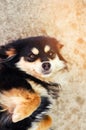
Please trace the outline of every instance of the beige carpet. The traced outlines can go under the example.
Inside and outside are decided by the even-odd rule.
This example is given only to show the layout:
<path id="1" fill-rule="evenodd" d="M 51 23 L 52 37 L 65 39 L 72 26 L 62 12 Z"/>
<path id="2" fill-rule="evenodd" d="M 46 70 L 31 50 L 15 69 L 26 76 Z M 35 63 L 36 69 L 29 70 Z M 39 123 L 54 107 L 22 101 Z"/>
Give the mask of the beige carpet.
<path id="1" fill-rule="evenodd" d="M 47 35 L 56 37 L 64 46 L 61 53 L 62 53 L 65 58 L 66 58 L 69 70 L 68 72 L 60 73 L 55 76 L 54 80 L 60 82 L 62 86 L 59 99 L 56 102 L 53 108 L 52 114 L 53 118 L 53 129 L 56 130 L 86 130 L 86 0 L 0 0 L 0 44 L 5 44 L 9 41 L 19 38 L 23 38 L 28 36 L 43 35 Z"/>

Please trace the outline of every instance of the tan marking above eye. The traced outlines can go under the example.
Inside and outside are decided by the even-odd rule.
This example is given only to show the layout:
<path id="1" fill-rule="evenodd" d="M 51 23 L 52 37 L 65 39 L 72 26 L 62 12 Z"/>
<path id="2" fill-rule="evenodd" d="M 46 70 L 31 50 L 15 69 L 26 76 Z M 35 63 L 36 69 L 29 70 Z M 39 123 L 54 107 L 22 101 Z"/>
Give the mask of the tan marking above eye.
<path id="1" fill-rule="evenodd" d="M 46 45 L 44 49 L 44 51 L 46 54 L 49 50 L 50 52 L 50 46 L 48 45 Z"/>
<path id="2" fill-rule="evenodd" d="M 31 48 L 33 49 L 31 50 L 33 54 L 38 55 L 39 54 L 39 50 L 38 49 L 34 47 L 35 48 Z"/>

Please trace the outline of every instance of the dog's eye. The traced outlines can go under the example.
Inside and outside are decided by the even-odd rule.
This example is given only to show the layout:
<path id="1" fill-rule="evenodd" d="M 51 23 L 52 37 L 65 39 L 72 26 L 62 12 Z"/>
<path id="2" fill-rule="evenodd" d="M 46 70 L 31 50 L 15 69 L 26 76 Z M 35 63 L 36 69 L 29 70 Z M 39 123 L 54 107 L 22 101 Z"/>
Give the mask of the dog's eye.
<path id="1" fill-rule="evenodd" d="M 48 56 L 52 59 L 55 58 L 56 54 L 55 52 L 51 50 L 51 51 L 48 52 Z"/>
<path id="2" fill-rule="evenodd" d="M 30 62 L 34 62 L 37 58 L 37 56 L 32 53 L 30 54 L 26 57 L 25 58 L 26 60 Z"/>

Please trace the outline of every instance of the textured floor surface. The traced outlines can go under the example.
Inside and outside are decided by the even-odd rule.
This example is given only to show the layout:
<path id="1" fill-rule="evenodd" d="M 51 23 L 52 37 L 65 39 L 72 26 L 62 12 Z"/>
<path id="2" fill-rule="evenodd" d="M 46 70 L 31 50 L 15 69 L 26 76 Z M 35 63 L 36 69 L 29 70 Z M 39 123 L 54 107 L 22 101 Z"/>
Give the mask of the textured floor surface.
<path id="1" fill-rule="evenodd" d="M 55 104 L 52 111 L 53 121 L 53 129 L 56 130 L 86 130 L 86 0 L 0 0 L 0 44 L 5 44 L 9 41 L 14 40 L 18 38 L 30 36 L 41 35 L 48 35 L 56 37 L 64 46 L 61 53 L 66 58 L 69 70 L 68 72 L 60 73 L 56 74 L 54 80 L 59 82 L 62 86 L 60 93 L 60 96 L 58 100 Z"/>

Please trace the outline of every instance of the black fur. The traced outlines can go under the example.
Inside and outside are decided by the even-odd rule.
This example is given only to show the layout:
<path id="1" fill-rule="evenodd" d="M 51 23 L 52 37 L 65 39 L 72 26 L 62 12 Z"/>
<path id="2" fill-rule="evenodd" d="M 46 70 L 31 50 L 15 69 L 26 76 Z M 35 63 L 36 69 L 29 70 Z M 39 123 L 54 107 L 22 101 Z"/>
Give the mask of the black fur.
<path id="1" fill-rule="evenodd" d="M 56 53 L 59 57 L 61 60 L 65 61 L 65 60 L 62 56 L 59 51 L 59 48 L 57 48 L 57 45 L 60 43 L 54 38 L 42 36 L 38 36 L 36 37 L 31 37 L 23 39 L 20 39 L 12 42 L 4 46 L 1 46 L 0 51 L 0 58 L 4 58 L 3 59 L 7 57 L 5 53 L 5 51 L 11 49 L 9 48 L 14 48 L 16 51 L 16 58 L 14 58 L 13 63 L 18 61 L 21 56 L 27 56 L 27 53 L 28 55 L 31 51 L 31 48 L 35 47 L 33 46 L 37 47 L 40 52 L 40 54 L 35 58 L 40 58 L 41 61 L 45 61 L 48 60 L 48 56 L 45 54 L 44 56 L 43 47 L 46 45 L 50 45 L 52 49 L 53 51 L 54 49 L 54 53 Z M 50 59 L 53 59 L 51 56 Z"/>
<path id="2" fill-rule="evenodd" d="M 55 88 L 59 86 L 59 84 L 46 82 L 33 76 L 34 75 L 27 74 L 23 71 L 16 67 L 15 63 L 17 63 L 20 59 L 21 56 L 25 56 L 27 55 L 27 51 L 31 51 L 30 50 L 36 43 L 37 48 L 39 48 L 40 52 L 41 53 L 39 57 L 40 57 L 42 61 L 47 60 L 48 60 L 45 54 L 45 57 L 42 56 L 42 50 L 40 50 L 40 41 L 42 45 L 42 46 L 47 43 L 51 44 L 52 48 L 54 48 L 55 52 L 59 55 L 61 59 L 63 59 L 62 55 L 61 57 L 59 51 L 57 51 L 56 46 L 56 40 L 51 38 L 39 37 L 35 38 L 31 37 L 33 38 L 29 38 L 15 41 L 6 45 L 1 47 L 0 50 L 0 93 L 3 93 L 4 90 L 8 91 L 14 87 L 15 88 L 20 88 L 20 86 L 21 86 L 27 90 L 35 93 L 36 92 L 32 89 L 32 85 L 28 82 L 27 83 L 27 79 L 36 83 L 36 84 L 40 84 L 41 86 L 45 88 L 49 95 L 50 91 L 53 91 L 53 96 L 55 96 L 55 94 L 55 90 L 50 88 L 54 87 L 56 87 Z M 48 109 L 49 111 L 49 105 L 50 107 L 51 103 L 50 99 L 46 96 L 41 96 L 41 101 L 40 105 L 36 111 L 34 111 L 32 115 L 25 119 L 16 123 L 13 123 L 11 117 L 12 116 L 5 111 L 1 112 L 0 113 L 0 130 L 27 130 L 27 128 L 30 128 L 33 122 L 40 121 L 45 114 L 43 112 L 47 113 Z M 16 54 L 12 57 L 11 58 L 6 55 L 6 51 L 10 49 L 8 48 L 13 48 L 16 50 Z M 4 108 L 0 107 L 0 111 L 1 110 Z M 58 92 L 57 90 L 56 93 L 59 93 Z M 59 94 L 56 94 L 57 96 Z M 53 45 L 52 43 L 53 41 Z M 55 43 L 55 47 L 54 45 Z"/>
<path id="3" fill-rule="evenodd" d="M 0 130 L 3 130 L 4 127 L 4 130 L 8 130 L 8 129 L 12 130 L 16 130 L 14 129 L 18 130 L 20 129 L 27 130 L 25 129 L 31 127 L 32 122 L 36 121 L 40 121 L 38 120 L 41 119 L 44 114 L 41 113 L 45 111 L 45 112 L 50 108 L 48 108 L 51 103 L 50 102 L 48 98 L 46 97 L 41 97 L 41 103 L 38 109 L 34 112 L 33 113 L 31 116 L 26 119 L 24 119 L 24 120 L 17 123 L 12 123 L 11 116 L 11 115 L 6 112 L 0 112 Z M 27 83 L 26 78 L 26 76 L 24 79 L 24 76 L 22 72 L 15 68 L 10 68 L 5 65 L 2 66 L 4 66 L 3 68 L 0 72 L 0 91 L 2 94 L 3 90 L 9 91 L 8 90 L 12 89 L 12 87 L 17 88 L 21 86 L 25 88 L 29 91 L 35 92 L 34 91 L 29 83 Z M 46 85 L 47 87 L 48 83 L 43 83 L 42 85 L 42 81 L 41 83 L 39 79 L 37 83 L 37 79 L 35 79 L 36 78 L 31 76 L 31 79 L 29 79 L 34 81 L 34 78 L 36 82 L 36 83 L 40 84 L 45 87 Z M 37 119 L 37 116 L 40 115 L 40 118 Z"/>

